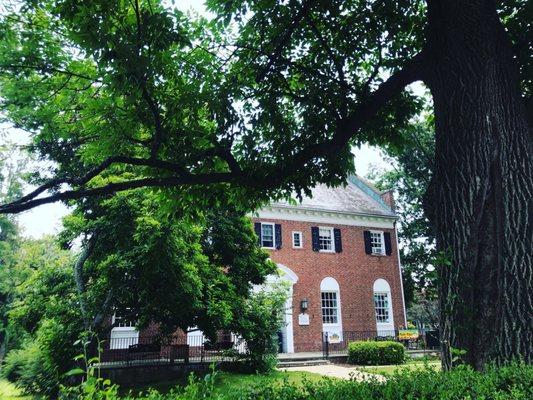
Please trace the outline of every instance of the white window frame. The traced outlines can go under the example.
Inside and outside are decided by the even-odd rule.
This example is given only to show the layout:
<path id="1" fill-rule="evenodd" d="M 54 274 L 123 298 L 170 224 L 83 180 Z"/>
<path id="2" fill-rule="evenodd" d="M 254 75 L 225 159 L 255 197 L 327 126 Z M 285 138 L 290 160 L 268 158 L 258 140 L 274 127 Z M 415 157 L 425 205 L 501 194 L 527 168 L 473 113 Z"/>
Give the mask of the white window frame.
<path id="1" fill-rule="evenodd" d="M 336 279 L 332 277 L 325 277 L 320 284 L 320 320 L 322 323 L 322 329 L 323 333 L 328 333 L 331 343 L 340 343 L 343 339 L 343 333 L 342 326 L 343 328 L 342 315 L 342 301 L 340 291 L 340 287 Z M 322 293 L 335 293 L 336 299 L 336 307 L 337 323 L 324 323 L 322 304 Z"/>
<path id="2" fill-rule="evenodd" d="M 391 289 L 390 284 L 386 280 L 382 278 L 377 278 L 373 285 L 372 299 L 374 306 L 374 312 L 376 323 L 377 332 L 378 336 L 390 336 L 394 331 L 395 327 L 394 322 L 393 301 Z M 388 322 L 378 322 L 376 314 L 375 305 L 374 294 L 387 295 L 388 309 Z"/>
<path id="3" fill-rule="evenodd" d="M 380 231 L 372 230 L 370 232 L 371 250 L 371 254 L 374 255 L 385 255 L 385 250 L 384 235 L 384 231 Z M 375 253 L 374 248 L 375 248 L 372 235 L 379 235 L 380 237 L 381 244 L 380 251 Z"/>
<path id="4" fill-rule="evenodd" d="M 292 231 L 292 247 L 300 249 L 303 248 L 303 235 L 301 231 Z M 298 235 L 299 237 L 299 246 L 296 246 L 295 241 L 295 235 Z"/>
<path id="5" fill-rule="evenodd" d="M 319 252 L 328 253 L 334 253 L 335 251 L 335 246 L 334 229 L 333 227 L 329 227 L 319 226 L 318 229 L 318 238 Z M 327 230 L 330 232 L 331 244 L 331 249 L 321 249 L 320 236 L 321 238 L 320 231 L 323 230 Z"/>
<path id="6" fill-rule="evenodd" d="M 325 326 L 338 326 L 339 324 L 339 295 L 338 291 L 334 290 L 322 290 L 321 293 L 321 306 L 322 324 Z M 323 294 L 334 295 L 335 306 L 324 306 Z M 335 310 L 335 313 L 327 316 L 330 318 L 334 315 L 336 320 L 335 322 L 325 322 L 324 320 L 326 316 L 324 313 L 324 309 Z M 331 301 L 334 299 L 330 298 L 325 301 Z"/>
<path id="7" fill-rule="evenodd" d="M 267 249 L 275 249 L 276 244 L 276 240 L 275 223 L 265 222 L 261 222 L 261 247 Z M 263 226 L 266 225 L 272 226 L 272 246 L 264 246 L 263 243 Z"/>
<path id="8" fill-rule="evenodd" d="M 390 293 L 381 291 L 382 292 L 374 292 L 374 305 L 376 324 L 379 325 L 388 325 L 390 324 L 392 319 L 391 316 L 392 316 L 391 303 Z M 378 321 L 378 307 L 376 307 L 376 296 L 385 296 L 386 302 L 387 320 L 385 321 Z M 381 307 L 379 308 L 385 309 L 385 307 Z"/>

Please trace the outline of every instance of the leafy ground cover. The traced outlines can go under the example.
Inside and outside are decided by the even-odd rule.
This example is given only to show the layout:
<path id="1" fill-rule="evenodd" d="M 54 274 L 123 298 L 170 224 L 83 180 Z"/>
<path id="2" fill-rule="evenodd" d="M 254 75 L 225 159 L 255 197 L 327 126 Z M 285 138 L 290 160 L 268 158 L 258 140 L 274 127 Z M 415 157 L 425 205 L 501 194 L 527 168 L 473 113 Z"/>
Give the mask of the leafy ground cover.
<path id="1" fill-rule="evenodd" d="M 245 374 L 225 372 L 217 372 L 214 391 L 216 393 L 224 396 L 234 392 L 235 388 L 250 388 L 256 386 L 271 386 L 269 385 L 279 386 L 285 383 L 297 386 L 301 386 L 305 382 L 317 382 L 325 378 L 321 375 L 307 372 L 293 371 L 275 371 L 268 374 Z M 161 382 L 160 383 L 131 388 L 124 388 L 121 392 L 126 395 L 130 394 L 135 396 L 148 391 L 154 389 L 163 394 L 178 386 L 185 386 L 187 383 L 187 378 Z"/>
<path id="2" fill-rule="evenodd" d="M 5 400 L 37 400 L 41 397 L 21 394 L 23 393 L 11 383 L 4 379 L 0 379 L 0 399 Z"/>

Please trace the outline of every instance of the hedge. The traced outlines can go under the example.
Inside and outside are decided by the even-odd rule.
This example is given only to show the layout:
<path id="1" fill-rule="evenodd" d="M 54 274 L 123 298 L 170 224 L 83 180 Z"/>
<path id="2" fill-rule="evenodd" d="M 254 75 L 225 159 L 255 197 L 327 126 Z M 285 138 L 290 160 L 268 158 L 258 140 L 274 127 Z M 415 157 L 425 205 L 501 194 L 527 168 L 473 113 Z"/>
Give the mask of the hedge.
<path id="1" fill-rule="evenodd" d="M 404 346 L 400 343 L 392 341 L 356 341 L 348 344 L 348 363 L 360 365 L 379 365 L 402 364 L 405 360 L 405 351 Z"/>
<path id="2" fill-rule="evenodd" d="M 465 366 L 460 366 L 449 372 L 440 372 L 428 367 L 424 369 L 411 371 L 407 369 L 387 377 L 385 381 L 372 380 L 362 381 L 325 378 L 319 381 L 307 381 L 302 384 L 292 383 L 287 380 L 282 383 L 276 382 L 240 387 L 236 386 L 232 392 L 227 394 L 218 393 L 216 389 L 216 372 L 203 379 L 191 379 L 187 387 L 174 389 L 164 394 L 153 391 L 143 394 L 120 397 L 115 386 L 96 393 L 85 388 L 80 395 L 62 397 L 67 400 L 120 400 L 208 400 L 340 400 L 344 399 L 355 400 L 400 400 L 404 399 L 419 400 L 451 400 L 455 399 L 476 400 L 505 400 L 509 399 L 524 400 L 533 399 L 533 365 L 516 363 L 509 366 L 496 368 L 491 366 L 484 372 L 475 371 Z"/>

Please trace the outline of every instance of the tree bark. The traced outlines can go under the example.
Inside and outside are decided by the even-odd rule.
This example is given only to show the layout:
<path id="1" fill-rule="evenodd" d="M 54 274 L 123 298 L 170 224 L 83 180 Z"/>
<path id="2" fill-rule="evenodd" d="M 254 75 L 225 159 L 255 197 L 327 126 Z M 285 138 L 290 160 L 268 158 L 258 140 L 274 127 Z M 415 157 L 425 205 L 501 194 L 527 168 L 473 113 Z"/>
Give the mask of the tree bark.
<path id="1" fill-rule="evenodd" d="M 480 370 L 490 360 L 501 364 L 517 357 L 532 362 L 532 309 L 532 231 L 533 167 L 531 153 L 531 128 L 528 124 L 524 102 L 520 94 L 517 66 L 513 57 L 510 41 L 498 17 L 494 1 L 428 0 L 428 64 L 425 80 L 432 93 L 435 113 L 436 153 L 434 177 L 425 200 L 425 208 L 435 230 L 438 248 L 449 261 L 440 264 L 441 334 L 443 342 L 443 366 L 448 369 L 454 364 L 452 348 L 466 350 L 461 360 Z"/>

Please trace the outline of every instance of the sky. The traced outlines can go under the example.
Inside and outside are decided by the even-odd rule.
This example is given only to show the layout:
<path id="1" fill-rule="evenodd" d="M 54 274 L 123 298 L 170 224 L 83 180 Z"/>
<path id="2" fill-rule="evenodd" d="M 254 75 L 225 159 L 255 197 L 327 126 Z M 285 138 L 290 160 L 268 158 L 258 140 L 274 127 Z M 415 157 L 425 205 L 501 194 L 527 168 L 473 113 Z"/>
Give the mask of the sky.
<path id="1" fill-rule="evenodd" d="M 39 238 L 45 235 L 58 233 L 61 228 L 61 221 L 62 217 L 68 214 L 69 210 L 63 203 L 55 203 L 40 206 L 31 210 L 22 213 L 17 216 L 25 237 Z M 385 169 L 389 166 L 383 161 L 383 153 L 377 148 L 364 145 L 359 148 L 353 150 L 355 157 L 356 173 L 362 176 L 366 175 L 371 165 L 375 165 Z M 29 136 L 24 132 L 5 125 L 2 127 L 5 134 L 4 139 L 17 145 L 23 145 L 29 142 Z M 192 10 L 205 15 L 206 11 L 203 5 L 203 0 L 181 0 L 175 3 L 178 7 L 184 11 Z M 27 191 L 32 189 L 29 185 Z"/>

